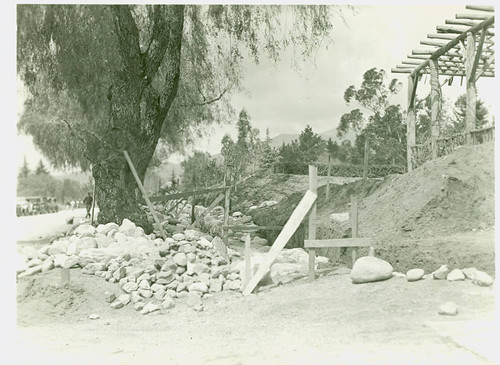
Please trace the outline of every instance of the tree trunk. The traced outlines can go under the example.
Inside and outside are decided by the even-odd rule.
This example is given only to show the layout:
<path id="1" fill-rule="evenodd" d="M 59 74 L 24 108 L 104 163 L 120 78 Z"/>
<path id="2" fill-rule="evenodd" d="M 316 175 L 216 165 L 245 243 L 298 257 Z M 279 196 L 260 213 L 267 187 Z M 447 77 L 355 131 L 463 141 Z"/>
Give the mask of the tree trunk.
<path id="1" fill-rule="evenodd" d="M 122 53 L 116 57 L 123 62 L 123 71 L 117 74 L 108 94 L 110 116 L 109 127 L 98 144 L 89 148 L 95 162 L 92 170 L 96 186 L 96 193 L 100 209 L 97 222 L 103 224 L 110 222 L 121 224 L 124 218 L 128 218 L 149 234 L 152 230 L 152 224 L 148 222 L 146 214 L 139 206 L 140 193 L 133 175 L 122 152 L 127 151 L 140 179 L 144 181 L 146 170 L 156 148 L 163 123 L 177 92 L 180 70 L 180 58 L 184 11 L 183 6 L 155 7 L 158 16 L 155 31 L 152 36 L 155 40 L 146 53 L 141 53 L 138 43 L 137 29 L 128 6 L 113 7 L 119 46 Z M 157 72 L 160 64 L 164 65 L 160 88 L 152 84 L 153 78 L 158 77 Z"/>

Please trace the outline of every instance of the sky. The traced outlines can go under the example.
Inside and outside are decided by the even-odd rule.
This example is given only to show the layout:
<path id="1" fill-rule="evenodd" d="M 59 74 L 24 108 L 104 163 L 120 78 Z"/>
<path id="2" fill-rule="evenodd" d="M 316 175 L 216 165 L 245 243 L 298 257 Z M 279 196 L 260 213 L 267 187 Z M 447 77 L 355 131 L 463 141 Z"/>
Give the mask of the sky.
<path id="1" fill-rule="evenodd" d="M 232 104 L 237 113 L 244 107 L 251 116 L 252 125 L 260 130 L 263 137 L 268 127 L 271 137 L 284 133 L 300 133 L 308 123 L 318 133 L 336 128 L 342 115 L 353 108 L 346 105 L 343 99 L 344 90 L 351 85 L 360 86 L 364 72 L 373 67 L 384 69 L 388 79 L 396 78 L 403 82 L 403 90 L 391 100 L 406 109 L 407 74 L 391 74 L 389 70 L 402 62 L 413 49 L 426 49 L 418 43 L 429 33 L 435 33 L 435 25 L 442 25 L 446 19 L 453 19 L 455 14 L 467 11 L 464 5 L 415 6 L 403 5 L 373 5 L 369 6 L 356 6 L 354 11 L 343 8 L 344 23 L 340 17 L 334 16 L 333 41 L 328 48 L 319 50 L 313 62 L 301 63 L 300 71 L 293 69 L 285 53 L 282 61 L 275 66 L 263 59 L 258 66 L 246 60 L 243 85 L 246 91 L 233 95 Z M 209 127 L 204 138 L 198 139 L 188 153 L 196 149 L 214 154 L 220 152 L 220 141 L 227 132 L 235 139 L 237 115 L 231 125 Z M 43 158 L 27 136 L 19 136 L 18 141 L 18 167 L 22 164 L 25 155 L 31 169 Z M 493 80 L 483 78 L 478 81 L 479 96 L 487 105 L 494 106 Z M 443 86 L 443 96 L 453 101 L 466 90 L 456 80 L 453 86 Z M 425 97 L 429 91 L 429 79 L 424 77 L 417 91 L 418 97 Z M 170 161 L 179 162 L 184 158 L 175 154 Z M 18 98 L 18 108 L 22 107 L 22 99 Z"/>

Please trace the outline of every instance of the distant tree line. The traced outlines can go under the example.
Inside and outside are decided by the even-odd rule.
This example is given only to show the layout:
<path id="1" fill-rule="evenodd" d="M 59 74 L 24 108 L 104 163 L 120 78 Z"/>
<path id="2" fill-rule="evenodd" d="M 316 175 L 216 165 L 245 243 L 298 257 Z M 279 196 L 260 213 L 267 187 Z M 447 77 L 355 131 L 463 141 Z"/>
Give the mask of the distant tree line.
<path id="1" fill-rule="evenodd" d="M 73 200 L 82 200 L 90 190 L 89 184 L 82 184 L 74 180 L 66 178 L 62 180 L 57 179 L 51 175 L 41 160 L 34 171 L 30 170 L 25 157 L 22 167 L 19 172 L 17 183 L 17 196 L 22 197 L 34 196 L 49 197 L 55 197 L 60 205 Z"/>
<path id="2" fill-rule="evenodd" d="M 205 153 L 197 152 L 183 163 L 184 173 L 184 184 L 191 187 L 208 186 L 222 182 L 224 174 L 224 165 L 230 165 L 233 179 L 238 180 L 258 171 L 272 169 L 277 172 L 302 174 L 307 172 L 307 165 L 331 163 L 335 165 L 343 164 L 354 166 L 335 169 L 340 173 L 350 173 L 359 176 L 359 165 L 363 164 L 366 138 L 368 141 L 368 150 L 369 166 L 374 166 L 376 175 L 405 171 L 407 146 L 406 135 L 406 114 L 400 105 L 391 104 L 390 98 L 401 91 L 401 83 L 394 79 L 387 83 L 384 70 L 372 68 L 364 73 L 362 84 L 358 87 L 351 85 L 345 90 L 344 99 L 348 105 L 356 104 L 358 107 L 343 115 L 337 128 L 337 135 L 341 141 L 325 140 L 307 124 L 297 139 L 275 148 L 270 145 L 269 130 L 266 131 L 266 138 L 262 140 L 258 129 L 252 127 L 250 115 L 245 109 L 241 110 L 237 123 L 238 132 L 236 142 L 226 133 L 221 142 L 221 150 L 222 160 L 217 160 Z M 451 105 L 445 102 L 439 125 L 441 137 L 464 132 L 465 126 L 466 96 L 462 95 Z M 430 129 L 431 109 L 430 96 L 416 100 L 417 117 L 416 124 L 417 144 L 430 140 Z M 488 111 L 482 101 L 478 99 L 476 109 L 476 128 L 480 128 L 488 124 Z M 352 130 L 356 136 L 353 143 L 348 139 L 341 140 Z"/>

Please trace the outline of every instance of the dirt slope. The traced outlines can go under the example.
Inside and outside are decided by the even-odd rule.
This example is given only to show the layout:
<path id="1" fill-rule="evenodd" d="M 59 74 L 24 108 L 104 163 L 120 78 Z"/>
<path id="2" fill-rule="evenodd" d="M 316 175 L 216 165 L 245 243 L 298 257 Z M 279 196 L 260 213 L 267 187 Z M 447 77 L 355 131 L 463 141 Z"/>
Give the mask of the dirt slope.
<path id="1" fill-rule="evenodd" d="M 494 218 L 495 214 L 494 197 L 494 143 L 488 143 L 483 145 L 462 147 L 452 154 L 427 163 L 408 174 L 392 176 L 384 181 L 381 185 L 362 201 L 359 214 L 361 235 L 375 238 L 377 242 L 376 248 L 379 254 L 389 260 L 402 270 L 408 269 L 416 264 L 425 265 L 427 269 L 431 269 L 442 263 L 449 263 L 459 266 L 477 266 L 494 274 L 494 233 Z"/>
<path id="2" fill-rule="evenodd" d="M 359 198 L 359 232 L 361 236 L 374 238 L 376 254 L 392 263 L 396 270 L 405 271 L 418 265 L 428 271 L 434 270 L 440 265 L 446 263 L 459 266 L 475 266 L 494 275 L 494 142 L 481 145 L 462 147 L 449 155 L 426 163 L 410 173 L 402 175 L 391 175 L 382 180 L 370 179 L 364 187 L 362 181 L 338 181 L 332 186 L 329 200 L 325 199 L 325 186 L 319 186 L 318 193 L 317 238 L 341 238 L 348 233 L 349 224 L 340 226 L 333 224 L 329 221 L 329 214 L 348 211 L 351 195 Z M 241 188 L 236 203 L 250 199 L 255 200 L 259 197 L 278 200 L 279 204 L 271 208 L 265 208 L 253 213 L 254 222 L 260 225 L 281 225 L 285 223 L 307 188 L 307 177 L 284 176 L 256 177 Z M 301 247 L 306 233 L 304 223 L 289 242 L 286 247 Z M 320 253 L 336 260 L 349 261 L 349 251 L 340 255 L 338 251 L 330 250 Z M 271 244 L 280 232 L 267 231 L 261 233 Z"/>
<path id="3" fill-rule="evenodd" d="M 394 236 L 411 237 L 427 237 L 488 228 L 494 226 L 494 143 L 460 148 L 453 154 L 428 162 L 410 173 L 403 175 L 394 175 L 389 178 L 376 190 L 363 201 L 360 212 L 361 232 L 370 234 L 380 239 L 389 239 Z"/>

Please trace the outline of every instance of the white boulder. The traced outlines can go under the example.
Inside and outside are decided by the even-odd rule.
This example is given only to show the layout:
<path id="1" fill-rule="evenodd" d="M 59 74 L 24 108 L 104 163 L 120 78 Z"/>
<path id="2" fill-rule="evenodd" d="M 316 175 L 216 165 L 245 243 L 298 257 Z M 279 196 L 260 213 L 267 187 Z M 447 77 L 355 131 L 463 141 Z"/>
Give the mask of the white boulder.
<path id="1" fill-rule="evenodd" d="M 392 277 L 393 269 L 392 265 L 386 261 L 376 257 L 369 256 L 365 256 L 358 259 L 353 266 L 352 271 L 351 269 L 350 277 L 353 283 L 362 283 L 378 281 L 384 280 L 388 279 Z"/>

